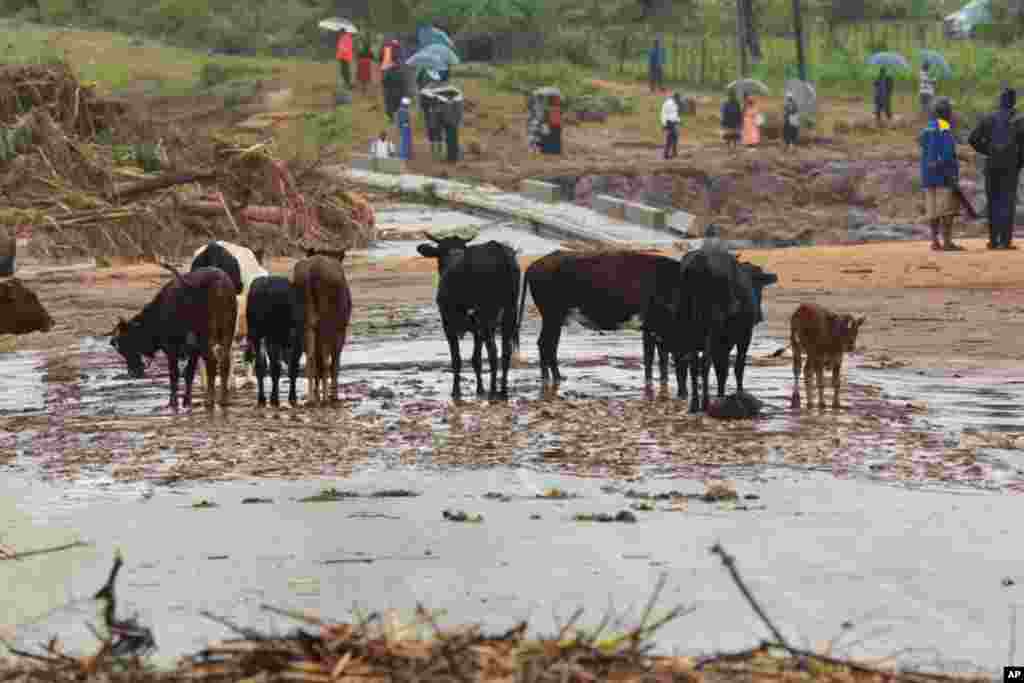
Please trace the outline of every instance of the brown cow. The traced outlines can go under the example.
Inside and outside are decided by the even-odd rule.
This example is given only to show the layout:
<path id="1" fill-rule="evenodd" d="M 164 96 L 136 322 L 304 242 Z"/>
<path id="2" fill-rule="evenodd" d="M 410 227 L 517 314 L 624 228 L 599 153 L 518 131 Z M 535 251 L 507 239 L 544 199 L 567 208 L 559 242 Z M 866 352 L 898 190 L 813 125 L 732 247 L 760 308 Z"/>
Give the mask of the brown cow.
<path id="1" fill-rule="evenodd" d="M 0 334 L 25 334 L 37 331 L 49 332 L 55 323 L 38 299 L 35 293 L 26 287 L 21 280 L 14 278 L 0 280 Z"/>
<path id="2" fill-rule="evenodd" d="M 298 356 L 306 350 L 306 374 L 313 403 L 338 399 L 338 380 L 339 360 L 345 341 L 352 308 L 351 294 L 342 265 L 345 251 L 315 253 L 310 251 L 311 256 L 295 264 L 292 280 L 295 302 L 295 317 L 297 334 L 302 334 L 303 344 L 293 344 L 293 356 L 289 371 L 293 387 L 296 379 Z"/>
<path id="3" fill-rule="evenodd" d="M 800 408 L 799 379 L 802 354 L 807 356 L 803 369 L 805 376 L 807 396 L 807 407 L 811 409 L 813 396 L 812 375 L 817 378 L 819 407 L 824 407 L 824 384 L 823 372 L 826 366 L 831 368 L 834 393 L 832 407 L 839 409 L 840 372 L 844 353 L 854 351 L 859 328 L 866 321 L 865 317 L 856 318 L 848 314 L 837 314 L 815 304 L 801 304 L 791 317 L 791 343 L 793 354 L 794 387 L 792 397 L 792 407 Z"/>
<path id="4" fill-rule="evenodd" d="M 218 371 L 221 377 L 222 404 L 228 404 L 228 382 L 231 371 L 231 351 L 237 315 L 236 288 L 230 277 L 218 268 L 203 268 L 183 275 L 171 266 L 161 264 L 175 274 L 175 279 L 164 286 L 153 300 L 130 320 L 120 319 L 111 335 L 111 344 L 124 358 L 131 376 L 141 379 L 145 374 L 144 357 L 152 358 L 160 349 L 166 354 L 170 383 L 170 406 L 178 408 L 178 358 L 186 355 L 184 406 L 191 406 L 193 379 L 200 354 L 208 370 L 206 408 L 213 409 L 215 381 Z"/>

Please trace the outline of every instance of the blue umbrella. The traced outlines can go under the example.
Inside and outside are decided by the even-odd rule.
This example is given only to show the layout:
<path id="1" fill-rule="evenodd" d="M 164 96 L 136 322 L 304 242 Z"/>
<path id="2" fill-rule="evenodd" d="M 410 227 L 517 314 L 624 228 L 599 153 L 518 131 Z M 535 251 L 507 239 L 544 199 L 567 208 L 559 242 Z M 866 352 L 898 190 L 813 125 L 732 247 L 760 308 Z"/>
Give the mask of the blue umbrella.
<path id="1" fill-rule="evenodd" d="M 454 51 L 455 47 L 454 43 L 446 32 L 434 26 L 430 26 L 424 33 L 426 36 L 426 43 L 421 46 L 426 47 L 430 45 L 439 44 L 443 45 Z"/>
<path id="2" fill-rule="evenodd" d="M 405 64 L 441 71 L 447 70 L 451 64 L 459 64 L 460 60 L 454 52 L 446 46 L 438 44 L 434 44 L 420 50 L 407 60 Z"/>
<path id="3" fill-rule="evenodd" d="M 940 68 L 943 76 L 948 77 L 952 77 L 952 70 L 943 56 L 943 55 L 933 50 L 924 49 L 919 51 L 919 56 L 922 60 L 923 64 L 927 65 L 931 68 L 936 66 Z"/>
<path id="4" fill-rule="evenodd" d="M 898 53 L 892 52 L 880 52 L 871 55 L 866 60 L 869 65 L 880 66 L 890 66 L 910 69 L 910 64 L 903 56 Z"/>

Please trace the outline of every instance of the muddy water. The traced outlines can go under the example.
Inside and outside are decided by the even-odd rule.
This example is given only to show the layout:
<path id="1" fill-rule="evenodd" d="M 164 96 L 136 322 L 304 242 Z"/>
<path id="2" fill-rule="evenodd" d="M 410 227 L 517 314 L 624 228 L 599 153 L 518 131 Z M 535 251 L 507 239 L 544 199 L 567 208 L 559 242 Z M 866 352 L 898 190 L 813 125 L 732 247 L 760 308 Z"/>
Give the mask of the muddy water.
<path id="1" fill-rule="evenodd" d="M 259 603 L 316 608 L 343 618 L 351 607 L 408 609 L 418 601 L 449 610 L 449 619 L 502 627 L 525 617 L 541 632 L 553 629 L 552 610 L 564 617 L 581 604 L 593 606 L 593 622 L 610 598 L 621 609 L 642 604 L 659 572 L 670 572 L 668 603 L 695 603 L 699 611 L 663 632 L 662 646 L 694 652 L 745 647 L 765 635 L 706 550 L 717 539 L 732 552 L 771 612 L 793 638 L 814 643 L 841 634 L 836 651 L 872 656 L 915 647 L 935 648 L 945 669 L 967 660 L 991 670 L 1007 652 L 1007 604 L 1014 601 L 1021 557 L 1015 497 L 996 493 L 1020 489 L 1024 461 L 1015 447 L 984 444 L 962 465 L 951 454 L 974 433 L 1024 431 L 1024 377 L 949 376 L 851 366 L 841 413 L 790 410 L 791 368 L 767 358 L 781 340 L 757 339 L 746 387 L 769 405 L 762 419 L 723 431 L 663 392 L 643 392 L 639 333 L 596 334 L 570 325 L 559 352 L 568 378 L 554 399 L 543 391 L 536 362 L 536 322 L 530 321 L 522 336 L 527 365 L 512 372 L 512 402 L 492 405 L 473 396 L 468 343 L 463 345 L 465 403 L 451 405 L 448 354 L 433 308 L 424 307 L 355 337 L 342 356 L 343 413 L 336 428 L 306 406 L 258 412 L 252 387 L 244 388 L 231 411 L 169 413 L 165 367 L 157 360 L 144 381 L 130 380 L 105 339 L 85 340 L 58 356 L 13 353 L 1 355 L 0 464 L 8 500 L 18 506 L 0 541 L 26 550 L 71 536 L 94 540 L 96 548 L 0 565 L 4 581 L 34 574 L 60 590 L 26 592 L 13 612 L 21 644 L 59 632 L 73 645 L 90 642 L 82 623 L 94 613 L 89 601 L 49 610 L 94 591 L 104 580 L 114 546 L 129 558 L 122 588 L 124 606 L 155 626 L 164 662 L 226 633 L 197 615 L 203 608 L 255 627 L 292 627 L 259 611 Z M 713 476 L 738 481 L 739 504 L 658 503 L 634 525 L 578 523 L 575 512 L 614 512 L 630 505 L 620 488 L 696 493 Z M 636 448 L 634 462 L 578 463 L 572 445 L 587 436 L 558 424 L 573 405 L 588 405 L 593 422 Z M 375 442 L 348 446 L 361 454 L 350 462 L 310 464 L 286 439 L 290 431 L 311 430 L 337 443 L 358 419 L 372 425 Z M 419 497 L 305 504 L 295 501 L 329 486 L 366 493 L 403 487 L 424 494 Z M 197 484 L 194 463 L 212 454 L 238 461 L 223 477 L 242 481 Z M 481 525 L 443 522 L 445 507 L 485 515 Z M 537 500 L 534 496 L 554 486 L 581 496 L 567 501 Z M 637 428 L 636 413 L 660 412 L 672 425 L 645 424 Z M 253 466 L 278 459 L 284 467 L 253 481 Z M 818 457 L 793 456 L 802 440 L 821 446 Z M 905 663 L 934 663 L 935 652 L 902 654 Z M 711 444 L 705 453 L 687 454 L 677 449 L 691 442 Z M 732 439 L 744 443 L 733 458 L 720 456 Z M 271 498 L 272 504 L 242 505 L 245 497 Z M 210 510 L 189 507 L 204 498 L 220 505 Z M 489 491 L 510 497 L 508 503 L 485 498 Z"/>

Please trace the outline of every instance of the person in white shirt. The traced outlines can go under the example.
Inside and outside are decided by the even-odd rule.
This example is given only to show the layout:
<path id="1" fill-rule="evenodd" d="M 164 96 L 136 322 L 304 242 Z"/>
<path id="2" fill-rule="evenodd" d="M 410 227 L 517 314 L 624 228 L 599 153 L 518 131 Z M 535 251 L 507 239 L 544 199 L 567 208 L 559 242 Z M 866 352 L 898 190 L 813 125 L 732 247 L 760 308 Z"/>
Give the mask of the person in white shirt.
<path id="1" fill-rule="evenodd" d="M 675 93 L 666 98 L 661 109 L 661 124 L 666 133 L 666 141 L 664 151 L 664 158 L 668 159 L 678 155 L 678 144 L 680 117 L 680 99 L 678 93 Z"/>
<path id="2" fill-rule="evenodd" d="M 387 131 L 382 131 L 379 138 L 373 141 L 370 152 L 371 158 L 389 158 L 395 156 L 395 149 L 393 143 L 390 142 Z"/>

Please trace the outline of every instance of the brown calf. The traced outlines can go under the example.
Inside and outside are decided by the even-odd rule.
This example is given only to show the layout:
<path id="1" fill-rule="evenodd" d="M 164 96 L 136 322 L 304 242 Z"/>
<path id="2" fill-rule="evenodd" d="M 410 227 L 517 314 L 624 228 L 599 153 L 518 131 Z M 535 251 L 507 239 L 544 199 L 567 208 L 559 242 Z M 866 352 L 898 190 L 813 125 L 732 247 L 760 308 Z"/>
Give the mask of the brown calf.
<path id="1" fill-rule="evenodd" d="M 819 406 L 824 407 L 824 367 L 831 367 L 834 393 L 832 407 L 839 408 L 840 372 L 844 353 L 854 351 L 859 328 L 866 321 L 865 317 L 856 318 L 848 314 L 837 314 L 815 304 L 801 304 L 791 317 L 791 345 L 793 353 L 793 364 L 794 386 L 792 397 L 792 406 L 800 408 L 799 380 L 802 355 L 807 355 L 803 368 L 805 376 L 808 408 L 812 407 L 813 388 L 812 377 L 817 381 Z"/>
<path id="2" fill-rule="evenodd" d="M 36 294 L 25 286 L 22 281 L 16 278 L 0 280 L 0 334 L 25 334 L 37 331 L 48 332 L 55 323 L 40 302 Z"/>
<path id="3" fill-rule="evenodd" d="M 314 403 L 328 400 L 336 401 L 338 396 L 338 378 L 339 360 L 345 341 L 352 308 L 351 295 L 342 265 L 343 251 L 329 255 L 315 254 L 295 264 L 292 277 L 296 306 L 295 312 L 297 333 L 303 335 L 303 344 L 306 354 L 306 373 L 311 398 Z"/>

